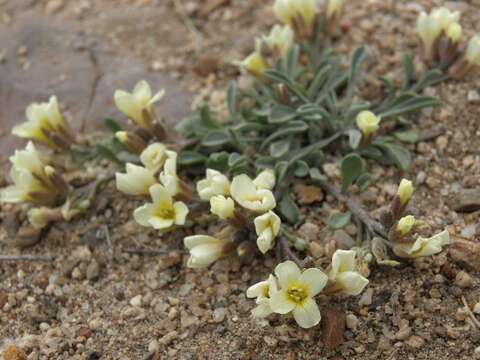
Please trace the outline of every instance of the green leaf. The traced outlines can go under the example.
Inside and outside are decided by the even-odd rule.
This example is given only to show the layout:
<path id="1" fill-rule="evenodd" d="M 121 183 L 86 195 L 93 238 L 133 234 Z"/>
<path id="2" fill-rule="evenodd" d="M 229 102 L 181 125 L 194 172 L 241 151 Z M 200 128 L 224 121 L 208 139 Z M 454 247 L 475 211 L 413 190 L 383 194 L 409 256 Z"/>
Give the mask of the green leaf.
<path id="1" fill-rule="evenodd" d="M 397 138 L 399 140 L 406 143 L 415 143 L 418 141 L 419 137 L 419 135 L 417 131 L 412 129 L 412 130 L 405 131 L 401 132 L 397 132 L 393 133 L 393 136 Z"/>
<path id="2" fill-rule="evenodd" d="M 268 122 L 272 124 L 281 124 L 289 121 L 294 119 L 297 115 L 296 111 L 290 107 L 285 105 L 279 104 L 277 104 L 273 106 L 269 115 Z"/>
<path id="3" fill-rule="evenodd" d="M 349 139 L 349 143 L 351 148 L 354 150 L 358 148 L 360 144 L 362 138 L 362 134 L 359 130 L 355 129 L 349 129 L 347 132 Z"/>
<path id="4" fill-rule="evenodd" d="M 340 229 L 344 227 L 349 223 L 351 218 L 351 213 L 349 212 L 345 212 L 347 213 L 336 213 L 331 215 L 327 221 L 328 226 L 333 229 L 336 230 Z"/>
<path id="5" fill-rule="evenodd" d="M 243 164 L 248 163 L 248 159 L 245 156 L 238 153 L 232 153 L 229 155 L 228 162 L 228 166 L 233 167 L 235 167 L 241 164 Z"/>
<path id="6" fill-rule="evenodd" d="M 298 222 L 300 214 L 299 211 L 298 207 L 295 203 L 291 196 L 289 194 L 285 194 L 282 198 L 279 205 L 280 214 L 291 224 L 294 224 Z"/>
<path id="7" fill-rule="evenodd" d="M 408 170 L 411 164 L 411 157 L 410 153 L 407 149 L 402 146 L 394 144 L 384 143 L 379 145 L 385 153 L 393 162 L 398 168 L 404 171 Z"/>
<path id="8" fill-rule="evenodd" d="M 96 149 L 97 155 L 101 157 L 121 165 L 125 164 L 119 159 L 118 158 L 115 153 L 110 150 L 109 148 L 101 144 L 96 144 Z"/>
<path id="9" fill-rule="evenodd" d="M 106 128 L 110 130 L 114 134 L 119 131 L 122 131 L 122 126 L 115 120 L 111 118 L 105 118 L 104 120 L 104 124 Z"/>
<path id="10" fill-rule="evenodd" d="M 270 156 L 263 156 L 256 159 L 254 164 L 256 168 L 261 169 L 265 169 L 270 168 L 270 169 L 274 168 L 277 160 L 274 158 Z"/>
<path id="11" fill-rule="evenodd" d="M 295 74 L 298 62 L 299 55 L 300 53 L 300 49 L 298 45 L 293 45 L 289 50 L 287 57 L 287 73 L 289 77 L 289 78 L 294 79 Z"/>
<path id="12" fill-rule="evenodd" d="M 280 161 L 275 164 L 275 168 L 274 168 L 276 176 L 276 183 L 278 184 L 282 183 L 286 176 L 289 168 L 288 163 L 285 161 Z"/>
<path id="13" fill-rule="evenodd" d="M 309 174 L 310 168 L 308 164 L 304 161 L 298 161 L 293 165 L 295 166 L 294 171 L 294 175 L 297 177 L 301 178 L 305 177 Z"/>
<path id="14" fill-rule="evenodd" d="M 432 69 L 423 74 L 415 85 L 411 87 L 410 91 L 415 92 L 417 93 L 422 91 L 424 89 L 429 86 L 433 86 L 449 77 L 445 75 L 438 69 Z"/>
<path id="15" fill-rule="evenodd" d="M 382 112 L 381 111 L 378 115 L 385 118 L 390 117 L 397 116 L 405 114 L 427 107 L 439 106 L 442 102 L 437 99 L 426 96 L 419 96 L 407 98 L 406 94 L 402 94 L 403 98 L 398 98 L 395 100 L 395 104 Z"/>
<path id="16" fill-rule="evenodd" d="M 332 69 L 332 65 L 326 65 L 318 71 L 310 85 L 307 91 L 307 96 L 312 99 L 314 99 L 320 90 L 324 85 L 328 79 L 329 73 Z"/>
<path id="17" fill-rule="evenodd" d="M 229 153 L 225 152 L 217 152 L 210 154 L 210 155 L 205 165 L 207 168 L 211 168 L 220 171 L 224 172 L 228 170 L 228 167 Z"/>
<path id="18" fill-rule="evenodd" d="M 366 173 L 363 174 L 359 176 L 355 183 L 359 189 L 359 192 L 363 192 L 364 191 L 372 184 L 374 180 L 372 176 L 370 174 Z"/>
<path id="19" fill-rule="evenodd" d="M 237 93 L 237 89 L 236 84 L 234 81 L 230 81 L 227 93 L 227 103 L 228 109 L 230 116 L 231 120 L 236 118 L 236 109 L 237 103 L 236 105 Z"/>
<path id="20" fill-rule="evenodd" d="M 260 151 L 264 151 L 267 146 L 276 139 L 281 138 L 285 136 L 292 135 L 304 132 L 308 130 L 308 124 L 302 121 L 292 121 L 283 126 L 265 139 L 260 146 Z"/>
<path id="21" fill-rule="evenodd" d="M 359 155 L 355 154 L 349 154 L 343 158 L 340 166 L 341 170 L 342 178 L 342 192 L 346 192 L 347 190 L 363 172 L 364 168 L 364 161 Z"/>
<path id="22" fill-rule="evenodd" d="M 269 147 L 269 152 L 271 156 L 278 159 L 285 155 L 290 149 L 290 145 L 291 141 L 288 139 L 284 139 L 286 140 L 281 140 L 271 143 Z"/>
<path id="23" fill-rule="evenodd" d="M 206 135 L 209 131 L 221 128 L 221 125 L 216 122 L 213 118 L 211 114 L 210 110 L 208 106 L 204 106 L 197 111 L 197 113 L 192 116 L 186 118 L 181 121 L 175 126 L 175 130 L 187 138 L 193 138 Z"/>
<path id="24" fill-rule="evenodd" d="M 411 54 L 403 54 L 402 59 L 403 66 L 404 72 L 404 78 L 402 86 L 402 89 L 407 89 L 409 85 L 413 82 L 415 75 L 414 70 L 413 55 Z"/>
<path id="25" fill-rule="evenodd" d="M 216 131 L 212 131 L 203 137 L 201 144 L 206 147 L 214 147 L 223 145 L 227 144 L 231 142 L 231 138 L 227 132 L 220 130 Z"/>
<path id="26" fill-rule="evenodd" d="M 191 151 L 183 151 L 179 154 L 178 161 L 179 165 L 184 166 L 191 166 L 193 165 L 204 164 L 207 159 L 207 157 L 197 152 Z"/>
<path id="27" fill-rule="evenodd" d="M 366 50 L 365 52 L 365 47 L 360 47 L 355 50 L 352 56 L 349 69 L 348 76 L 347 99 L 351 99 L 358 79 L 358 75 L 360 68 L 360 66 L 365 58 Z"/>

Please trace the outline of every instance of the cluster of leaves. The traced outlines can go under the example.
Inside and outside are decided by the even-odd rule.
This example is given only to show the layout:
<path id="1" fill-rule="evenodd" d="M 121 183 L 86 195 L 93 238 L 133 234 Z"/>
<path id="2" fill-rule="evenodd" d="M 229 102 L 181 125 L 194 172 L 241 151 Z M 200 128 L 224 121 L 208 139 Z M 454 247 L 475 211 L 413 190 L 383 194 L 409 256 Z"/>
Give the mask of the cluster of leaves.
<path id="1" fill-rule="evenodd" d="M 339 159 L 342 176 L 342 190 L 346 191 L 354 183 L 361 190 L 365 188 L 374 180 L 367 172 L 366 159 L 372 159 L 383 165 L 394 165 L 405 172 L 410 166 L 411 156 L 404 144 L 417 141 L 417 134 L 412 130 L 411 115 L 423 108 L 439 105 L 438 99 L 422 95 L 422 90 L 443 80 L 443 74 L 436 69 L 427 71 L 419 77 L 415 76 L 412 57 L 407 55 L 403 57 L 404 77 L 401 87 L 396 87 L 393 81 L 386 78 L 380 79 L 384 85 L 382 95 L 377 99 L 362 99 L 360 89 L 362 64 L 366 57 L 366 51 L 364 47 L 354 50 L 348 65 L 330 48 L 319 50 L 309 43 L 293 46 L 285 59 L 277 60 L 274 68 L 266 70 L 250 89 L 240 90 L 233 81 L 229 86 L 227 95 L 228 119 L 218 119 L 207 106 L 201 107 L 195 115 L 182 121 L 176 128 L 188 141 L 180 155 L 179 164 L 187 167 L 188 172 L 207 167 L 234 174 L 246 173 L 253 175 L 266 168 L 274 168 L 277 178 L 276 195 L 280 205 L 280 211 L 287 220 L 294 223 L 299 219 L 295 204 L 286 190 L 294 178 L 320 177 L 323 162 Z M 363 141 L 361 132 L 355 124 L 356 117 L 362 110 L 370 110 L 382 119 L 382 124 L 388 124 L 388 133 L 382 129 L 368 142 Z"/>

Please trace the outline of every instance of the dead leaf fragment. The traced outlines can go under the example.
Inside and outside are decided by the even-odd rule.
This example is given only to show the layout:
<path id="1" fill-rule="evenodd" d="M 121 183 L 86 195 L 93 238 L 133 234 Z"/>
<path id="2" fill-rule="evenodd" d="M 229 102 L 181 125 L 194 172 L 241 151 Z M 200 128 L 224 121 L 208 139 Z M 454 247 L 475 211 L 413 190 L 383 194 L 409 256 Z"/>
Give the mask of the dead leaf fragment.
<path id="1" fill-rule="evenodd" d="M 344 334 L 346 326 L 346 315 L 344 311 L 334 308 L 327 308 L 321 310 L 322 318 L 322 340 L 324 344 L 327 349 L 335 349 L 344 342 Z"/>

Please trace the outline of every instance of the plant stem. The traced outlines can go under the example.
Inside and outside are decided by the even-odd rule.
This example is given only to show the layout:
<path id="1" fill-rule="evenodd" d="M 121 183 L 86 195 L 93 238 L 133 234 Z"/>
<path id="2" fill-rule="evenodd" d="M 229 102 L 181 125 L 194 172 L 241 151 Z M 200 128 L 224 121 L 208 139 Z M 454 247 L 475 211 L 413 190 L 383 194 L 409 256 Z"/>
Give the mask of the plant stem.
<path id="1" fill-rule="evenodd" d="M 387 234 L 382 224 L 372 218 L 367 210 L 360 204 L 341 193 L 341 191 L 335 186 L 326 182 L 327 181 L 317 180 L 318 185 L 325 191 L 329 193 L 335 197 L 338 201 L 344 202 L 349 209 L 361 222 L 365 224 L 368 230 L 373 234 L 379 235 L 384 238 L 387 238 Z"/>
<path id="2" fill-rule="evenodd" d="M 26 255 L 0 255 L 0 261 L 33 261 L 48 262 L 52 262 L 54 261 L 54 257 L 50 256 L 46 256 Z"/>
<path id="3" fill-rule="evenodd" d="M 281 252 L 284 258 L 290 260 L 294 262 L 301 268 L 303 267 L 303 263 L 294 253 L 291 249 L 287 239 L 283 236 L 281 236 L 278 241 L 279 241 L 279 245 L 282 251 Z"/>

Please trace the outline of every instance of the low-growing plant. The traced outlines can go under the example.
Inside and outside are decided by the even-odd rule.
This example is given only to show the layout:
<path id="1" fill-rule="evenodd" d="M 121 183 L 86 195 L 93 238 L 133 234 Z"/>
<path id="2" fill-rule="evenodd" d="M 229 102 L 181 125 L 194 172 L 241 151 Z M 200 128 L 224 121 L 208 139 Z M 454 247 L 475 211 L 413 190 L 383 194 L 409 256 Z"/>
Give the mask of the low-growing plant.
<path id="1" fill-rule="evenodd" d="M 315 0 L 275 0 L 274 12 L 283 25 L 275 25 L 267 36 L 256 39 L 254 52 L 237 64 L 256 80 L 250 87 L 240 89 L 233 81 L 226 93 L 228 116 L 221 119 L 206 106 L 201 107 L 196 114 L 178 123 L 176 129 L 187 140 L 181 145 L 171 141 L 163 120 L 157 117 L 153 105 L 164 96 L 163 90 L 154 95 L 146 81 L 139 82 L 131 93 L 118 90 L 114 95 L 116 106 L 133 124 L 126 130 L 111 118 L 104 122 L 114 135 L 103 139 L 75 136 L 60 111 L 55 96 L 47 104 L 32 104 L 27 110 L 28 121 L 14 129 L 12 133 L 50 148 L 50 155 L 40 154 L 32 143 L 11 157 L 13 185 L 1 191 L 1 202 L 34 204 L 28 212 L 30 224 L 39 231 L 53 221 L 70 220 L 87 212 L 101 185 L 115 178 L 117 190 L 146 201 L 132 213 L 137 224 L 164 232 L 174 231 L 177 227 L 214 221 L 221 225 L 217 234 L 198 234 L 185 237 L 184 244 L 190 254 L 186 264 L 192 268 L 203 268 L 226 256 L 237 256 L 247 263 L 259 252 L 263 254 L 276 252 L 279 263 L 268 279 L 250 287 L 246 295 L 257 300 L 251 315 L 258 317 L 291 313 L 300 327 L 309 328 L 318 324 L 322 316 L 314 299 L 321 291 L 330 294 L 339 292 L 353 296 L 360 294 L 367 285 L 371 264 L 396 266 L 400 261 L 437 254 L 451 241 L 447 230 L 428 238 L 428 225 L 407 213 L 414 189 L 410 181 L 403 179 L 388 208 L 378 221 L 350 195 L 364 190 L 376 179 L 367 171 L 369 162 L 374 161 L 383 166 L 395 166 L 404 172 L 409 169 L 412 157 L 406 146 L 419 140 L 414 122 L 421 109 L 440 105 L 440 100 L 424 94 L 425 89 L 452 78 L 459 78 L 480 62 L 480 42 L 477 34 L 465 48 L 461 43 L 460 15 L 441 8 L 419 16 L 417 28 L 422 41 L 424 68 L 417 72 L 413 55 L 403 55 L 403 79 L 381 77 L 382 91 L 374 96 L 364 89 L 362 78 L 364 60 L 369 56 L 365 46 L 354 50 L 348 60 L 335 52 L 335 37 L 343 6 L 342 0 L 329 0 L 321 12 Z M 359 242 L 353 249 L 335 251 L 327 269 L 318 269 L 310 257 L 300 256 L 307 250 L 307 242 L 296 234 L 296 226 L 303 220 L 290 189 L 297 178 L 316 185 L 347 206 L 349 212 L 332 215 L 327 222 L 337 230 L 353 220 L 358 226 Z M 106 160 L 113 164 L 111 168 L 97 167 L 92 177 L 94 181 L 78 187 L 61 174 Z M 338 187 L 322 172 L 327 162 L 337 162 L 342 176 Z M 202 176 L 194 190 L 190 179 Z"/>

